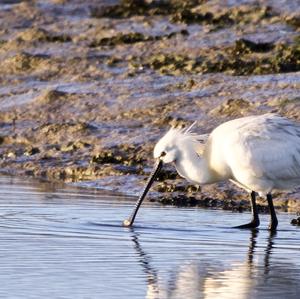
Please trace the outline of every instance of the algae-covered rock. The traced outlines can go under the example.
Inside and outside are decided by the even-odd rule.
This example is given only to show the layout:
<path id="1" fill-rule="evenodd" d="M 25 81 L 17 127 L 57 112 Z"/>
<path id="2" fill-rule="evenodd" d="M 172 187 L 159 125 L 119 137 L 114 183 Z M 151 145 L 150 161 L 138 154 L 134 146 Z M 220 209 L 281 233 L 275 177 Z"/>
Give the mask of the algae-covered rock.
<path id="1" fill-rule="evenodd" d="M 291 224 L 296 226 L 300 226 L 300 217 L 296 218 L 295 218 L 291 220 Z"/>
<path id="2" fill-rule="evenodd" d="M 114 46 L 118 44 L 130 44 L 138 42 L 145 41 L 153 40 L 155 38 L 150 36 L 146 36 L 140 33 L 134 32 L 133 33 L 123 34 L 124 33 L 119 33 L 115 36 L 109 37 L 104 37 L 98 40 L 93 41 L 90 45 L 90 47 L 105 46 Z"/>
<path id="3" fill-rule="evenodd" d="M 212 10 L 203 9 L 201 5 L 206 1 L 189 0 L 187 1 L 171 0 L 167 1 L 163 0 L 154 1 L 140 0 L 122 0 L 119 4 L 106 6 L 91 6 L 91 16 L 99 18 L 107 17 L 108 18 L 127 18 L 139 15 L 147 16 L 160 15 L 168 15 L 170 21 L 188 24 L 197 23 L 211 24 L 219 28 L 226 26 L 244 22 L 245 23 L 253 21 L 257 22 L 266 18 L 270 18 L 276 14 L 269 6 L 254 5 L 234 6 L 221 12 L 217 12 Z"/>
<path id="4" fill-rule="evenodd" d="M 254 52 L 258 52 L 258 53 L 262 52 L 266 52 L 271 51 L 275 47 L 273 43 L 265 42 L 254 42 L 250 40 L 246 39 L 238 39 L 235 43 L 235 48 L 234 46 L 233 52 L 237 55 Z"/>
<path id="5" fill-rule="evenodd" d="M 91 146 L 89 143 L 81 141 L 82 140 L 79 140 L 75 141 L 71 141 L 66 144 L 61 146 L 60 149 L 61 152 L 73 152 L 78 150 L 81 149 L 87 148 Z"/>
<path id="6" fill-rule="evenodd" d="M 8 42 L 4 40 L 3 40 L 0 39 L 0 48 Z"/>
<path id="7" fill-rule="evenodd" d="M 275 72 L 295 72 L 300 70 L 300 44 L 296 45 L 292 45 L 280 44 L 276 47 L 276 51 L 274 56 L 270 58 L 270 61 L 272 65 Z"/>
<path id="8" fill-rule="evenodd" d="M 37 147 L 31 146 L 27 148 L 24 153 L 25 156 L 32 156 L 36 154 L 40 153 L 40 149 Z"/>
<path id="9" fill-rule="evenodd" d="M 120 145 L 117 147 L 104 149 L 99 153 L 98 153 L 91 158 L 90 163 L 103 164 L 109 163 L 114 164 L 120 164 L 128 166 L 137 165 L 142 164 L 145 160 L 144 154 L 142 148 L 140 147 L 132 146 L 134 145 L 122 144 L 124 145 Z"/>
<path id="10" fill-rule="evenodd" d="M 70 36 L 63 34 L 57 34 L 51 33 L 48 31 L 44 29 L 40 28 L 30 28 L 22 32 L 17 35 L 17 39 L 21 41 L 30 42 L 68 42 L 72 40 Z"/>
<path id="11" fill-rule="evenodd" d="M 287 23 L 288 24 L 294 27 L 299 28 L 300 28 L 300 15 L 298 14 L 295 14 L 291 15 L 285 16 L 285 20 Z"/>
<path id="12" fill-rule="evenodd" d="M 127 18 L 132 16 L 141 15 L 145 15 L 149 16 L 156 15 L 167 15 L 196 6 L 199 4 L 199 0 L 185 0 L 187 1 L 171 0 L 167 1 L 163 0 L 147 1 L 149 0 L 121 0 L 119 4 L 107 6 L 92 6 L 90 11 L 92 17 L 103 18 L 101 17 L 118 18 Z"/>
<path id="13" fill-rule="evenodd" d="M 233 75 L 267 74 L 284 72 L 294 72 L 300 70 L 300 46 L 297 44 L 282 44 L 274 45 L 273 43 L 261 42 L 255 42 L 245 39 L 240 39 L 235 42 L 234 46 L 230 46 L 226 48 L 214 50 L 207 54 L 196 57 L 192 57 L 182 54 L 174 54 L 158 53 L 149 57 L 143 57 L 141 61 L 131 61 L 131 66 L 135 68 L 150 68 L 158 71 L 163 74 L 179 75 L 184 74 L 215 73 L 224 72 Z"/>
<path id="14" fill-rule="evenodd" d="M 186 189 L 184 185 L 176 183 L 177 182 L 173 183 L 165 180 L 157 184 L 156 185 L 154 189 L 159 192 L 168 193 L 172 193 L 178 191 L 183 191 L 184 193 L 185 189 Z"/>
<path id="15" fill-rule="evenodd" d="M 125 185 L 139 190 L 146 180 L 152 168 L 153 160 L 152 152 L 156 142 L 171 125 L 181 126 L 199 120 L 194 133 L 208 133 L 225 119 L 231 119 L 245 115 L 269 112 L 275 112 L 300 121 L 299 82 L 299 19 L 293 1 L 284 1 L 279 5 L 273 1 L 217 1 L 194 0 L 188 1 L 168 0 L 72 1 L 52 0 L 50 5 L 41 5 L 42 1 L 20 1 L 1 12 L 0 45 L 1 72 L 0 77 L 0 166 L 3 171 L 69 181 L 88 180 L 99 180 L 99 186 L 103 187 L 101 180 L 115 190 L 127 193 Z M 221 185 L 203 186 L 201 192 L 178 177 L 175 168 L 165 166 L 158 176 L 154 193 L 165 198 L 161 202 L 180 205 L 194 205 L 242 211 L 250 208 L 246 195 L 227 184 Z M 282 197 L 286 208 L 295 210 L 300 207 L 297 193 Z M 131 174 L 132 182 L 126 175 Z M 296 202 L 291 204 L 290 197 Z"/>
<path id="16" fill-rule="evenodd" d="M 39 127 L 34 130 L 40 132 L 38 133 L 49 135 L 48 137 L 52 136 L 55 137 L 55 136 L 60 139 L 64 139 L 65 140 L 68 135 L 69 134 L 80 133 L 85 132 L 90 129 L 91 129 L 89 125 L 90 124 L 85 123 L 77 122 L 79 123 L 68 122 L 65 122 L 61 123 L 45 123 L 43 124 Z"/>
<path id="17" fill-rule="evenodd" d="M 205 14 L 197 13 L 196 13 L 189 9 L 184 9 L 179 11 L 178 11 L 172 15 L 171 14 L 170 20 L 173 22 L 181 22 L 186 24 L 197 23 L 209 23 L 213 22 L 214 16 L 212 13 L 208 12 L 204 13 Z"/>
<path id="18" fill-rule="evenodd" d="M 249 102 L 243 99 L 230 99 L 225 102 L 211 111 L 211 114 L 214 115 L 231 116 L 235 116 L 235 117 L 243 115 L 249 110 L 250 106 L 251 106 Z"/>
<path id="19" fill-rule="evenodd" d="M 120 163 L 123 161 L 123 157 L 120 155 L 116 155 L 113 151 L 109 150 L 105 150 L 96 155 L 91 158 L 90 163 L 104 164 L 109 163 Z"/>
<path id="20" fill-rule="evenodd" d="M 54 89 L 54 90 L 49 89 L 44 91 L 43 92 L 36 100 L 36 103 L 43 104 L 51 104 L 57 101 L 62 101 L 68 97 L 68 93 Z"/>
<path id="21" fill-rule="evenodd" d="M 16 54 L 16 55 L 6 59 L 3 63 L 2 67 L 5 68 L 5 71 L 12 72 L 23 72 L 28 71 L 39 68 L 43 65 L 48 62 L 49 57 L 46 55 L 34 55 L 24 52 L 20 52 L 22 53 Z"/>
<path id="22" fill-rule="evenodd" d="M 107 46 L 115 46 L 121 44 L 132 44 L 140 42 L 156 41 L 164 39 L 169 39 L 177 35 L 188 35 L 188 31 L 183 29 L 177 32 L 173 32 L 163 35 L 146 35 L 138 32 L 122 33 L 118 33 L 117 35 L 109 37 L 103 37 L 99 39 L 96 39 L 89 44 L 90 47 Z"/>
<path id="23" fill-rule="evenodd" d="M 158 70 L 163 73 L 170 73 L 175 71 L 178 69 L 184 69 L 185 66 L 188 59 L 189 58 L 179 55 L 160 54 L 149 58 L 148 65 L 152 68 Z"/>

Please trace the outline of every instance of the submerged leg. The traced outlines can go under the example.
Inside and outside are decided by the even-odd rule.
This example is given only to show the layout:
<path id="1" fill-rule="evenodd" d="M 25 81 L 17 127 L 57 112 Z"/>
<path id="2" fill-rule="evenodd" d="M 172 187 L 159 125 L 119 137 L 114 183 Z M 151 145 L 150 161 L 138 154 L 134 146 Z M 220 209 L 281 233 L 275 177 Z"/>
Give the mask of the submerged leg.
<path id="1" fill-rule="evenodd" d="M 269 230 L 274 231 L 276 230 L 278 223 L 277 217 L 276 214 L 273 203 L 272 195 L 271 194 L 267 194 L 267 198 L 271 219 L 269 227 Z"/>
<path id="2" fill-rule="evenodd" d="M 252 218 L 251 222 L 250 222 L 246 224 L 234 227 L 234 228 L 249 229 L 253 229 L 259 226 L 260 223 L 258 213 L 256 202 L 256 194 L 253 190 L 251 193 L 251 204 Z"/>

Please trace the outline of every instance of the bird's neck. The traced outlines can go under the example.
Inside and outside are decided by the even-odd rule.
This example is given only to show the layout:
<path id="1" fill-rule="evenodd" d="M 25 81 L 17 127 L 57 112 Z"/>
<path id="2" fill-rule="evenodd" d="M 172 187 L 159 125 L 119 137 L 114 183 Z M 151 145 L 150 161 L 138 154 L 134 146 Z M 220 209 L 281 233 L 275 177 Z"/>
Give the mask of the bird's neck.
<path id="1" fill-rule="evenodd" d="M 220 178 L 216 174 L 209 166 L 207 161 L 205 157 L 199 156 L 195 151 L 191 151 L 187 152 L 183 152 L 181 158 L 175 164 L 177 170 L 179 175 L 183 177 L 189 181 L 196 184 L 208 184 L 220 181 Z"/>

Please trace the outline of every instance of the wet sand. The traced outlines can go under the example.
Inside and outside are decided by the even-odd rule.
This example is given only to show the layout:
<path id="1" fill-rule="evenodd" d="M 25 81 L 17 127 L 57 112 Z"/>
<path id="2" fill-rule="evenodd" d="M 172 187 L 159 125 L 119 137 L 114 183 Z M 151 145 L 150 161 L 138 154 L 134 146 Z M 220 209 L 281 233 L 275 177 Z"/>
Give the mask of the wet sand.
<path id="1" fill-rule="evenodd" d="M 300 1 L 251 0 L 237 1 L 156 1 L 79 1 L 49 0 L 45 1 L 0 1 L 0 170 L 5 173 L 46 178 L 50 180 L 71 182 L 82 186 L 102 188 L 134 195 L 139 193 L 152 166 L 152 149 L 157 139 L 173 124 L 188 124 L 198 119 L 197 133 L 208 133 L 217 125 L 227 120 L 241 116 L 274 112 L 300 121 Z M 212 207 L 242 211 L 249 208 L 247 194 L 228 183 L 202 187 L 201 192 L 178 177 L 170 166 L 162 174 L 151 195 L 152 199 L 167 204 Z M 299 192 L 277 195 L 276 205 L 284 210 L 299 211 Z M 265 202 L 260 200 L 261 211 L 265 211 Z"/>

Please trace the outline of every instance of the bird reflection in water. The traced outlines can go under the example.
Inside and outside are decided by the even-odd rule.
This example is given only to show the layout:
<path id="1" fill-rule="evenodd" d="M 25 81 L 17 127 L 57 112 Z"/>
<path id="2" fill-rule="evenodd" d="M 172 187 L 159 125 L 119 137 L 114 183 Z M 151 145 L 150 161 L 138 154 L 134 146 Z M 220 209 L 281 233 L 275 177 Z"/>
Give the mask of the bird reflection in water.
<path id="1" fill-rule="evenodd" d="M 178 299 L 185 298 L 194 299 L 203 298 L 207 299 L 214 298 L 237 298 L 242 299 L 251 298 L 275 298 L 281 295 L 287 298 L 297 298 L 300 290 L 299 283 L 299 271 L 294 267 L 285 263 L 274 261 L 270 262 L 275 247 L 276 233 L 270 231 L 267 240 L 267 245 L 265 249 L 257 248 L 257 239 L 259 232 L 255 230 L 250 231 L 249 245 L 245 260 L 246 261 L 234 263 L 228 267 L 218 261 L 215 262 L 211 259 L 206 262 L 200 257 L 198 261 L 192 260 L 184 263 L 171 272 L 170 279 L 166 282 L 162 282 L 163 278 L 159 276 L 159 272 L 153 265 L 152 257 L 144 251 L 139 240 L 139 233 L 132 229 L 132 240 L 136 251 L 139 257 L 139 261 L 147 278 L 147 286 L 146 299 L 160 299 L 167 298 Z M 291 273 L 287 274 L 287 269 L 293 269 Z M 285 273 L 284 278 L 280 273 Z"/>

